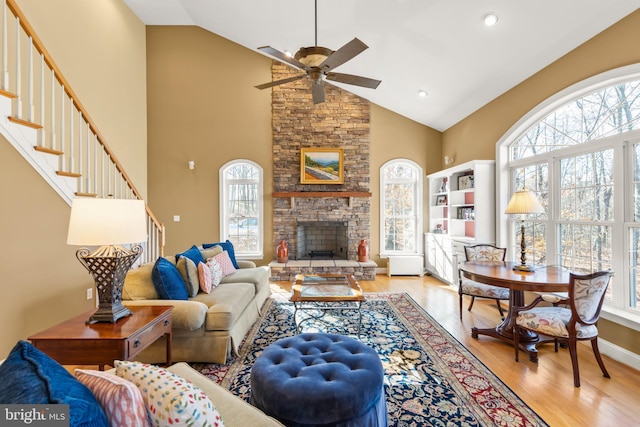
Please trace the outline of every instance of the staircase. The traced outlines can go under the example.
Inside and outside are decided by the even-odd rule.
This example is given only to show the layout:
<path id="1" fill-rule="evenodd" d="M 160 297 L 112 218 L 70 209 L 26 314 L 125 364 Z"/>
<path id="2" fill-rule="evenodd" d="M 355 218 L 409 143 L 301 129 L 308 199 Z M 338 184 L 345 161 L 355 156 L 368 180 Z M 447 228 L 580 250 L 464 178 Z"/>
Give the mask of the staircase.
<path id="1" fill-rule="evenodd" d="M 110 197 L 122 199 L 143 199 L 74 92 L 18 7 L 14 0 L 1 0 L 2 16 L 0 26 L 1 75 L 0 80 L 0 132 L 70 206 L 74 197 Z M 147 205 L 148 240 L 143 245 L 142 263 L 151 262 L 163 255 L 164 237 L 164 226 L 155 217 Z"/>

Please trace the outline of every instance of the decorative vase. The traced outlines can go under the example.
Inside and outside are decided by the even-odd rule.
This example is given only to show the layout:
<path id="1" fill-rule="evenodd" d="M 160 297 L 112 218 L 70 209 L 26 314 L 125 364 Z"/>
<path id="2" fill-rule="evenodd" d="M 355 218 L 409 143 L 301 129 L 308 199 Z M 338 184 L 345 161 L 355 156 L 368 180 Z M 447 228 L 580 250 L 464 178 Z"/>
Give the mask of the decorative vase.
<path id="1" fill-rule="evenodd" d="M 281 240 L 277 248 L 277 259 L 278 263 L 284 263 L 288 262 L 288 246 L 285 240 Z"/>
<path id="2" fill-rule="evenodd" d="M 367 243 L 364 239 L 360 241 L 358 248 L 358 261 L 361 262 L 368 262 L 369 260 L 369 248 Z"/>

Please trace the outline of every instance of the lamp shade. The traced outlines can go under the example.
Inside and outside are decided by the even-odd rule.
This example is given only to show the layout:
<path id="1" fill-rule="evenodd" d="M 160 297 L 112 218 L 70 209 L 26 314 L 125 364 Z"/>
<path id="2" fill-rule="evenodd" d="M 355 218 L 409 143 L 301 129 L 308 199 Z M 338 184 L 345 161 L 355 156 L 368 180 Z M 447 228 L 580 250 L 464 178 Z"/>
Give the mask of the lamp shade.
<path id="1" fill-rule="evenodd" d="M 127 199 L 81 198 L 75 198 L 72 203 L 67 240 L 67 245 L 100 246 L 143 242 L 147 240 L 147 233 L 145 204 L 143 200 Z"/>
<path id="2" fill-rule="evenodd" d="M 508 214 L 529 214 L 544 213 L 544 209 L 539 202 L 534 192 L 527 190 L 521 190 L 523 191 L 518 191 L 513 194 L 506 208 L 505 213 Z"/>

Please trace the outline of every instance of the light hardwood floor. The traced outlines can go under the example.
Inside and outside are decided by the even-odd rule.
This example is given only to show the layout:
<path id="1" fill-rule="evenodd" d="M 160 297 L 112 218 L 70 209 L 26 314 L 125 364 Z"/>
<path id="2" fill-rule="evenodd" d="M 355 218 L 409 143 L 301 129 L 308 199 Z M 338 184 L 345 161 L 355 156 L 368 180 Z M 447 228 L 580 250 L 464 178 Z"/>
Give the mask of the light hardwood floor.
<path id="1" fill-rule="evenodd" d="M 466 310 L 469 300 L 465 296 L 463 319 L 458 318 L 458 295 L 455 289 L 431 277 L 390 277 L 379 275 L 375 281 L 360 281 L 364 292 L 406 292 L 517 394 L 551 426 L 625 426 L 640 425 L 640 372 L 604 356 L 604 361 L 611 378 L 604 378 L 594 358 L 590 345 L 579 345 L 578 349 L 581 384 L 580 388 L 574 388 L 570 357 L 567 349 L 561 349 L 556 354 L 551 343 L 539 347 L 539 364 L 531 363 L 523 352 L 520 357 L 520 362 L 515 362 L 513 348 L 506 342 L 488 337 L 471 338 L 471 326 L 484 327 L 494 326 L 500 322 L 500 317 L 493 301 L 477 299 L 471 313 Z M 290 292 L 290 283 L 276 282 L 271 286 L 274 292 Z"/>

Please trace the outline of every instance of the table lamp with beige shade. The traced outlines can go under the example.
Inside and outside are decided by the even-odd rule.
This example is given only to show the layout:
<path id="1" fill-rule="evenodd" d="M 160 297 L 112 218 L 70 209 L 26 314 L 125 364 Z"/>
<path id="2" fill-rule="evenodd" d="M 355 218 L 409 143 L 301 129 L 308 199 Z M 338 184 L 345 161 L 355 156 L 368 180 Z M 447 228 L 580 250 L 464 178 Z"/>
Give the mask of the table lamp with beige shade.
<path id="1" fill-rule="evenodd" d="M 522 190 L 520 191 L 516 191 L 512 196 L 505 210 L 505 214 L 520 215 L 544 213 L 544 209 L 538 200 L 534 192 L 527 190 Z M 512 270 L 527 272 L 534 271 L 535 267 L 531 265 L 527 265 L 526 260 L 525 231 L 524 217 L 521 220 L 521 264 L 514 266 Z"/>
<path id="2" fill-rule="evenodd" d="M 130 315 L 131 311 L 122 305 L 122 290 L 126 274 L 142 252 L 142 247 L 139 243 L 147 241 L 147 233 L 145 204 L 143 200 L 129 199 L 95 198 L 78 197 L 73 200 L 69 224 L 67 244 L 83 246 L 76 253 L 76 257 L 95 279 L 99 303 L 97 311 L 88 319 L 87 323 L 104 322 L 115 323 L 118 319 Z M 85 246 L 99 246 L 93 252 Z M 131 248 L 124 247 L 125 244 L 131 244 Z"/>

